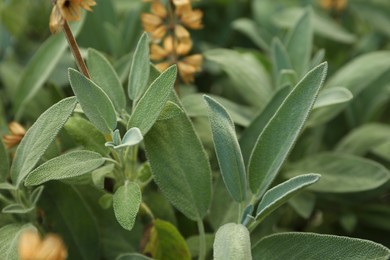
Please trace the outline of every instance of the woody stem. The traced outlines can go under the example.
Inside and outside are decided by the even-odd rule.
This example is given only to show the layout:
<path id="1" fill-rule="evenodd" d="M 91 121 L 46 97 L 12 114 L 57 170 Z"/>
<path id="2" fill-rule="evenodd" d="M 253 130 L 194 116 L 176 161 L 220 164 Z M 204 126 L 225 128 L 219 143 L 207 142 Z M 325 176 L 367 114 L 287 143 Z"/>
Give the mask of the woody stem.
<path id="1" fill-rule="evenodd" d="M 170 33 L 172 36 L 172 48 L 171 59 L 174 64 L 177 64 L 177 51 L 176 53 L 177 45 L 177 41 L 175 33 L 175 16 L 173 10 L 173 5 L 171 1 L 168 5 L 169 7 L 169 27 Z M 179 82 L 179 77 L 177 76 L 174 87 L 176 92 L 178 96 L 180 95 Z"/>
<path id="2" fill-rule="evenodd" d="M 90 78 L 90 76 L 88 70 L 84 61 L 81 55 L 79 48 L 70 28 L 68 23 L 65 19 L 63 27 L 63 31 L 68 42 L 71 51 L 75 59 L 75 61 L 79 70 L 85 77 Z"/>

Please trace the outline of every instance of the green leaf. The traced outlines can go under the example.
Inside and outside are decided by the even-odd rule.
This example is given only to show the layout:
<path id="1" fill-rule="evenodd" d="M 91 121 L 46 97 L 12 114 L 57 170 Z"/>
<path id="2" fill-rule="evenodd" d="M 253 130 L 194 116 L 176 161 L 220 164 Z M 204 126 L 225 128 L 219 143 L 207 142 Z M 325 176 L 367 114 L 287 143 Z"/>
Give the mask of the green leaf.
<path id="1" fill-rule="evenodd" d="M 117 124 L 116 119 L 116 115 L 114 107 L 108 96 L 107 96 L 103 90 L 94 83 L 79 72 L 73 69 L 69 69 L 69 77 L 71 86 L 85 114 L 91 122 L 93 124 L 104 134 L 110 134 Z"/>
<path id="2" fill-rule="evenodd" d="M 176 80 L 177 70 L 176 66 L 171 66 L 157 77 L 150 86 L 145 93 L 141 98 L 137 104 L 132 114 L 128 123 L 128 128 L 134 127 L 138 127 L 143 135 L 147 133 L 154 124 L 168 99 L 172 89 L 173 89 Z"/>
<path id="3" fill-rule="evenodd" d="M 160 118 L 145 137 L 145 143 L 146 153 L 151 166 L 155 181 L 163 193 L 173 205 L 181 211 L 188 218 L 195 221 L 202 219 L 208 210 L 211 199 L 211 171 L 207 156 L 198 137 L 189 119 L 186 115 L 176 104 L 169 102 L 164 110 L 161 114 Z"/>
<path id="4" fill-rule="evenodd" d="M 262 37 L 259 31 L 259 26 L 253 21 L 249 19 L 245 18 L 241 18 L 236 20 L 232 23 L 232 27 L 236 30 L 242 33 L 252 40 L 258 47 L 264 50 L 268 50 L 270 48 L 268 44 Z"/>
<path id="5" fill-rule="evenodd" d="M 83 175 L 84 174 L 89 173 L 97 168 L 103 164 L 104 160 L 100 154 L 95 152 L 85 150 L 83 151 L 73 151 L 54 158 L 46 162 L 35 169 L 29 173 L 25 181 L 25 186 L 38 185 L 44 183 L 51 180 L 61 180 Z"/>
<path id="6" fill-rule="evenodd" d="M 252 259 L 250 238 L 248 229 L 244 225 L 240 224 L 232 223 L 228 223 L 219 228 L 216 234 L 214 245 L 214 260 L 225 260 L 248 259 Z M 259 259 L 258 257 L 253 259 Z"/>
<path id="7" fill-rule="evenodd" d="M 85 150 L 89 150 L 94 151 L 100 153 L 103 157 L 109 153 L 109 149 L 104 146 L 106 140 L 103 134 L 92 124 L 87 120 L 81 117 L 70 117 L 64 126 L 64 128 L 69 135 L 71 136 L 73 141 L 78 145 L 82 145 Z"/>
<path id="8" fill-rule="evenodd" d="M 337 145 L 335 151 L 345 153 L 363 156 L 371 150 L 378 146 L 382 144 L 390 141 L 390 126 L 384 124 L 374 123 L 366 124 L 360 127 L 355 129 L 345 136 Z"/>
<path id="9" fill-rule="evenodd" d="M 18 204 L 9 204 L 3 208 L 1 212 L 7 214 L 25 214 L 29 213 L 35 209 L 34 206 L 28 207 L 27 209 L 24 205 Z"/>
<path id="10" fill-rule="evenodd" d="M 21 117 L 25 107 L 39 90 L 50 75 L 63 55 L 68 45 L 66 39 L 63 34 L 59 33 L 54 35 L 50 36 L 34 55 L 28 64 L 22 76 L 16 91 L 17 94 L 14 98 L 14 107 L 13 109 L 16 115 L 16 121 Z M 76 23 L 72 27 L 73 33 L 76 37 L 84 22 L 81 21 Z"/>
<path id="11" fill-rule="evenodd" d="M 92 49 L 88 49 L 88 55 L 87 62 L 88 68 L 92 81 L 98 85 L 106 94 L 109 98 L 115 107 L 116 111 L 120 112 L 125 109 L 126 104 L 126 100 L 124 91 L 121 83 L 118 76 L 113 67 L 110 63 L 101 53 L 96 50 Z"/>
<path id="12" fill-rule="evenodd" d="M 52 226 L 50 227 L 63 238 L 68 250 L 68 259 L 89 259 L 100 259 L 100 236 L 98 229 L 101 225 L 97 226 L 97 219 L 101 215 L 94 215 L 91 209 L 91 205 L 87 203 L 80 192 L 73 187 L 59 182 L 49 182 L 45 184 L 45 189 L 39 203 L 39 208 L 42 209 L 45 215 L 45 220 Z"/>
<path id="13" fill-rule="evenodd" d="M 308 116 L 310 111 L 313 106 L 326 74 L 327 67 L 327 63 L 322 63 L 307 74 L 296 86 L 289 94 L 265 127 L 258 139 L 250 158 L 249 167 L 249 182 L 251 190 L 258 198 L 262 196 L 275 178 L 281 166 L 295 142 Z"/>
<path id="14" fill-rule="evenodd" d="M 135 51 L 133 57 L 129 76 L 128 85 L 128 92 L 129 98 L 135 102 L 142 96 L 146 89 L 148 85 L 149 76 L 150 72 L 149 44 L 149 38 L 147 33 L 143 33 L 138 43 Z"/>
<path id="15" fill-rule="evenodd" d="M 290 30 L 287 36 L 286 47 L 288 54 L 289 54 L 292 66 L 300 77 L 306 73 L 309 68 L 311 54 L 313 42 L 313 32 L 312 13 L 311 9 L 306 9 L 302 16 L 297 22 L 294 27 Z"/>
<path id="16" fill-rule="evenodd" d="M 305 188 L 317 182 L 320 178 L 320 174 L 308 174 L 304 175 L 301 175 L 288 180 L 278 185 L 267 191 L 257 207 L 256 217 L 256 221 L 260 221 L 270 214 L 276 209 L 298 193 Z"/>
<path id="17" fill-rule="evenodd" d="M 307 219 L 311 216 L 315 207 L 316 200 L 316 196 L 313 193 L 309 192 L 303 192 L 291 198 L 288 202 L 289 204 L 302 218 Z"/>
<path id="18" fill-rule="evenodd" d="M 116 260 L 153 260 L 153 259 L 143 255 L 136 253 L 130 253 L 126 254 L 122 254 L 117 257 Z"/>
<path id="19" fill-rule="evenodd" d="M 190 260 L 191 256 L 187 245 L 184 239 L 178 230 L 171 223 L 161 220 L 157 219 L 154 224 L 150 231 L 150 238 L 144 249 L 144 253 L 148 253 L 155 259 L 164 260 L 179 259 L 186 260 Z"/>
<path id="20" fill-rule="evenodd" d="M 320 192 L 345 193 L 350 192 L 360 192 L 374 189 L 386 183 L 390 178 L 390 172 L 382 165 L 374 161 L 351 155 L 336 153 L 324 153 L 308 157 L 292 165 L 286 175 L 289 177 L 296 176 L 308 171 L 317 172 L 321 174 L 321 180 L 317 183 L 308 189 Z"/>
<path id="21" fill-rule="evenodd" d="M 18 260 L 19 258 L 18 250 L 19 238 L 20 236 L 25 230 L 34 228 L 35 229 L 32 224 L 24 224 L 26 225 L 18 224 L 10 224 L 0 228 L 0 250 L 2 258 L 9 260 Z"/>
<path id="22" fill-rule="evenodd" d="M 269 121 L 276 112 L 286 97 L 289 93 L 289 88 L 285 87 L 277 92 L 273 97 L 268 103 L 264 109 L 252 122 L 244 131 L 241 135 L 239 141 L 244 160 L 246 166 L 248 164 L 250 156 L 253 149 L 260 134 Z"/>
<path id="23" fill-rule="evenodd" d="M 285 47 L 278 38 L 275 38 L 272 43 L 271 48 L 271 57 L 273 68 L 272 67 L 274 81 L 279 87 L 281 86 L 277 80 L 279 79 L 279 76 L 283 70 L 288 70 L 292 69 L 291 62 L 289 56 Z"/>
<path id="24" fill-rule="evenodd" d="M 242 54 L 236 51 L 227 49 L 215 49 L 207 51 L 204 55 L 207 59 L 217 63 L 228 75 L 232 81 L 237 87 L 235 90 L 250 104 L 260 109 L 264 107 L 267 102 L 271 97 L 272 92 L 272 88 L 268 74 L 263 65 L 251 54 L 247 53 Z"/>
<path id="25" fill-rule="evenodd" d="M 252 249 L 253 259 L 289 259 L 293 260 L 304 259 L 322 260 L 331 259 L 380 259 L 385 260 L 390 257 L 390 250 L 382 245 L 367 240 L 331 235 L 325 235 L 310 233 L 304 233 L 293 232 L 289 233 L 283 233 L 271 235 L 266 237 L 261 240 Z"/>
<path id="26" fill-rule="evenodd" d="M 199 251 L 200 239 L 204 239 L 198 235 L 194 235 L 186 239 L 186 242 L 188 246 L 190 253 L 193 259 L 199 255 Z M 215 234 L 205 234 L 206 248 L 206 254 L 212 250 L 213 248 L 213 244 L 215 236 Z"/>
<path id="27" fill-rule="evenodd" d="M 118 188 L 113 197 L 113 206 L 115 215 L 117 220 L 122 227 L 127 230 L 132 230 L 134 225 L 137 214 L 141 203 L 142 197 L 140 188 L 136 182 L 130 182 L 126 181 L 124 185 Z"/>
<path id="28" fill-rule="evenodd" d="M 0 141 L 0 179 L 0 183 L 3 182 L 5 182 L 8 176 L 9 172 L 9 155 L 1 139 Z"/>
<path id="29" fill-rule="evenodd" d="M 204 97 L 209 109 L 209 116 L 215 149 L 221 173 L 226 186 L 230 194 L 235 201 L 240 202 L 244 201 L 246 196 L 246 175 L 245 168 L 241 152 L 236 135 L 234 124 L 226 110 L 215 100 L 205 95 Z"/>
<path id="30" fill-rule="evenodd" d="M 26 134 L 19 145 L 11 168 L 11 176 L 13 183 L 17 186 L 19 186 L 27 175 L 35 166 L 47 149 L 70 116 L 76 104 L 76 97 L 71 97 L 62 100 L 51 107 L 43 113 L 26 133 Z"/>

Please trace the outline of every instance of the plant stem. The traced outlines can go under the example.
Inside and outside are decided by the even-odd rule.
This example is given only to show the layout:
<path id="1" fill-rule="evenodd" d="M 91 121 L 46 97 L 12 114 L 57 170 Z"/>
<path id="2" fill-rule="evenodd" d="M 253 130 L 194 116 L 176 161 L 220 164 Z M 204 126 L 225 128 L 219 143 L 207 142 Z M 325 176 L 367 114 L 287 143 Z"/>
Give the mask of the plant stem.
<path id="1" fill-rule="evenodd" d="M 176 23 L 175 16 L 173 8 L 173 4 L 170 0 L 168 4 L 169 20 L 169 30 L 172 37 L 172 48 L 171 59 L 174 64 L 177 64 L 178 62 L 177 50 L 177 46 L 176 46 L 178 42 L 175 33 L 175 29 Z M 175 83 L 174 88 L 178 96 L 180 96 L 179 81 L 179 76 L 178 74 Z"/>
<path id="2" fill-rule="evenodd" d="M 68 23 L 65 19 L 64 23 L 63 28 L 64 33 L 69 45 L 71 51 L 75 59 L 78 68 L 82 73 L 85 77 L 90 78 L 90 76 L 87 68 L 81 55 L 79 48 L 70 28 Z"/>
<path id="3" fill-rule="evenodd" d="M 206 258 L 206 241 L 204 225 L 202 220 L 198 220 L 197 222 L 198 226 L 199 236 L 199 254 L 198 259 L 201 260 L 205 260 Z"/>

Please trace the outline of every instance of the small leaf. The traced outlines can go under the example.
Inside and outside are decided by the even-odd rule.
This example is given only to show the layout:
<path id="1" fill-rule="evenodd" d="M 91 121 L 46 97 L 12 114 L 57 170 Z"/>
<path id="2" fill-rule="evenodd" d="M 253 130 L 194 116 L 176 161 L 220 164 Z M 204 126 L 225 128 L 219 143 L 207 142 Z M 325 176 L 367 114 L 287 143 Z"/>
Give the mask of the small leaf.
<path id="1" fill-rule="evenodd" d="M 308 174 L 304 175 L 301 175 L 288 180 L 278 185 L 267 191 L 257 207 L 256 217 L 256 221 L 260 221 L 294 196 L 303 189 L 317 182 L 320 178 L 320 174 Z"/>
<path id="2" fill-rule="evenodd" d="M 317 183 L 308 189 L 320 192 L 330 192 L 335 193 L 358 192 L 371 190 L 381 186 L 390 180 L 390 171 L 380 164 L 372 160 L 366 159 L 356 156 L 337 153 L 325 153 L 307 157 L 303 160 L 291 165 L 289 170 L 285 176 L 290 177 L 295 176 L 310 171 L 321 173 L 321 180 Z"/>
<path id="3" fill-rule="evenodd" d="M 157 77 L 157 78 L 146 91 L 137 104 L 132 114 L 128 123 L 128 128 L 134 127 L 138 127 L 143 135 L 145 135 L 153 125 L 157 119 L 164 106 L 167 101 L 175 83 L 177 72 L 176 66 L 171 66 Z"/>
<path id="4" fill-rule="evenodd" d="M 20 224 L 10 224 L 0 228 L 0 248 L 1 256 L 3 259 L 12 260 L 18 260 L 19 258 L 18 247 L 20 234 L 25 230 L 34 228 L 35 229 L 32 224 L 28 224 L 24 225 Z"/>
<path id="5" fill-rule="evenodd" d="M 259 26 L 255 22 L 250 19 L 246 18 L 241 18 L 234 21 L 233 21 L 232 25 L 234 29 L 244 34 L 249 38 L 260 48 L 264 50 L 268 50 L 270 48 L 267 42 L 262 37 L 260 33 Z"/>
<path id="6" fill-rule="evenodd" d="M 198 137 L 189 119 L 180 108 L 176 104 L 169 102 L 159 118 L 150 131 L 145 137 L 145 143 L 146 153 L 150 163 L 155 181 L 168 200 L 188 218 L 195 221 L 202 219 L 208 211 L 211 199 L 211 169 L 206 154 Z"/>
<path id="7" fill-rule="evenodd" d="M 227 260 L 248 259 L 252 259 L 251 248 L 251 244 L 248 230 L 243 224 L 228 223 L 219 228 L 216 234 L 214 245 L 214 260 Z M 253 259 L 259 259 L 258 257 Z"/>
<path id="8" fill-rule="evenodd" d="M 382 245 L 367 240 L 331 235 L 325 235 L 310 233 L 304 233 L 293 232 L 289 233 L 281 233 L 268 236 L 262 239 L 252 249 L 253 259 L 289 259 L 293 260 L 308 259 L 318 260 L 329 259 L 372 259 L 385 260 L 390 257 L 390 250 Z"/>
<path id="9" fill-rule="evenodd" d="M 87 120 L 81 117 L 77 117 L 73 116 L 75 117 L 70 117 L 64 126 L 64 128 L 69 135 L 71 136 L 73 141 L 78 145 L 82 145 L 85 150 L 89 150 L 94 151 L 100 153 L 103 157 L 109 153 L 109 149 L 104 146 L 105 138 L 103 134 L 92 124 Z"/>
<path id="10" fill-rule="evenodd" d="M 86 151 L 73 151 L 60 156 L 54 158 L 46 162 L 30 172 L 25 181 L 25 185 L 29 186 L 33 185 L 37 185 L 41 184 L 50 180 L 56 180 L 67 179 L 85 174 L 90 172 L 94 170 L 103 164 L 104 160 L 100 154 L 93 152 L 84 150 Z"/>
<path id="11" fill-rule="evenodd" d="M 19 204 L 9 204 L 3 208 L 1 212 L 7 214 L 25 214 L 29 213 L 35 209 L 34 206 L 27 208 L 23 205 Z"/>
<path id="12" fill-rule="evenodd" d="M 67 120 L 70 116 L 76 104 L 76 97 L 71 97 L 62 100 L 51 107 L 43 113 L 26 133 L 26 134 L 19 145 L 15 155 L 11 169 L 11 177 L 15 185 L 18 186 L 32 169 L 33 169 L 41 157 L 52 142 Z"/>
<path id="13" fill-rule="evenodd" d="M 37 203 L 41 196 L 44 189 L 44 186 L 40 186 L 33 190 L 33 191 L 30 196 L 31 204 L 35 207 Z"/>
<path id="14" fill-rule="evenodd" d="M 302 16 L 297 22 L 294 27 L 290 30 L 287 36 L 286 47 L 288 53 L 290 57 L 291 63 L 293 67 L 299 76 L 303 76 L 309 68 L 310 56 L 312 50 L 313 34 L 312 12 L 311 9 L 306 9 Z"/>
<path id="15" fill-rule="evenodd" d="M 141 191 L 137 183 L 133 182 L 126 182 L 124 185 L 118 188 L 113 197 L 113 206 L 115 215 L 117 220 L 122 227 L 127 230 L 132 230 L 141 202 Z"/>
<path id="16" fill-rule="evenodd" d="M 129 76 L 128 85 L 128 92 L 129 98 L 135 102 L 143 95 L 146 89 L 149 78 L 150 70 L 149 45 L 149 38 L 147 33 L 143 33 L 138 43 L 135 51 L 133 57 Z"/>
<path id="17" fill-rule="evenodd" d="M 109 98 L 115 107 L 116 111 L 121 112 L 125 108 L 126 104 L 126 100 L 124 91 L 121 83 L 117 74 L 114 69 L 110 63 L 101 53 L 96 50 L 92 49 L 88 49 L 88 55 L 87 62 L 89 71 L 92 81 L 96 83 L 106 94 Z"/>
<path id="18" fill-rule="evenodd" d="M 246 196 L 246 174 L 243 159 L 236 135 L 233 121 L 232 120 L 226 110 L 215 100 L 205 95 L 204 97 L 209 109 L 209 116 L 215 148 L 219 165 L 223 179 L 228 190 L 233 199 L 238 202 L 244 201 Z"/>
<path id="19" fill-rule="evenodd" d="M 115 142 L 108 142 L 107 141 L 106 146 L 110 146 L 114 148 L 115 149 L 120 149 L 122 148 L 136 145 L 143 141 L 143 137 L 141 131 L 136 127 L 132 127 L 134 128 L 130 128 L 125 134 L 123 138 L 120 143 L 121 144 L 115 145 Z"/>
<path id="20" fill-rule="evenodd" d="M 262 196 L 275 178 L 279 170 L 296 140 L 313 106 L 326 74 L 327 67 L 327 63 L 323 63 L 307 74 L 296 86 L 289 94 L 265 127 L 258 139 L 251 156 L 249 164 L 249 184 L 252 191 L 258 198 Z"/>
<path id="21" fill-rule="evenodd" d="M 281 75 L 282 70 L 288 70 L 292 69 L 291 63 L 287 51 L 285 47 L 278 38 L 275 38 L 272 43 L 271 48 L 271 54 L 273 69 L 273 77 L 276 83 L 279 78 L 280 73 Z M 277 86 L 283 86 L 278 83 Z"/>
<path id="22" fill-rule="evenodd" d="M 108 96 L 107 96 L 103 90 L 94 83 L 79 72 L 73 69 L 69 69 L 69 77 L 71 86 L 85 114 L 91 122 L 93 124 L 104 134 L 109 134 L 116 126 L 116 115 L 114 107 Z"/>
<path id="23" fill-rule="evenodd" d="M 9 156 L 7 151 L 1 139 L 0 142 L 0 178 L 0 182 L 2 182 L 6 181 L 7 178 L 9 173 Z"/>
<path id="24" fill-rule="evenodd" d="M 175 226 L 168 222 L 161 220 L 157 219 L 154 224 L 150 231 L 150 238 L 148 242 L 145 247 L 144 252 L 150 254 L 154 259 L 165 260 L 177 259 L 186 260 L 190 260 L 191 258 L 189 250 L 187 245 L 184 239 Z"/>

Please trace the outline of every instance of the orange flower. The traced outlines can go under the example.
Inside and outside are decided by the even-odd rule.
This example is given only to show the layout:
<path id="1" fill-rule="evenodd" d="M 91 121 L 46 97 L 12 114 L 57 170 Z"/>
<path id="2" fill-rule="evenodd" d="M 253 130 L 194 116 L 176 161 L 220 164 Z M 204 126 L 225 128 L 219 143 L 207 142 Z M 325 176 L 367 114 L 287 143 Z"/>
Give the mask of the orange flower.
<path id="1" fill-rule="evenodd" d="M 11 133 L 11 134 L 3 136 L 3 142 L 8 149 L 9 149 L 19 144 L 26 132 L 26 131 L 19 123 L 15 122 L 11 122 L 8 126 Z"/>
<path id="2" fill-rule="evenodd" d="M 32 230 L 28 230 L 21 234 L 19 241 L 19 260 L 63 260 L 67 258 L 67 250 L 61 238 L 54 234 L 48 234 L 42 241 L 37 231 Z"/>
<path id="3" fill-rule="evenodd" d="M 195 55 L 188 56 L 184 58 L 178 62 L 178 69 L 180 76 L 184 82 L 185 83 L 187 84 L 194 81 L 194 74 L 202 70 L 201 69 L 201 68 L 203 60 L 203 56 L 199 54 L 195 54 Z"/>
<path id="4" fill-rule="evenodd" d="M 54 5 L 51 13 L 49 25 L 51 33 L 55 33 L 61 30 L 63 26 L 65 20 L 68 21 L 78 21 L 81 16 L 81 8 L 82 8 L 88 11 L 92 11 L 91 6 L 95 6 L 96 2 L 93 0 L 53 0 Z"/>
<path id="5" fill-rule="evenodd" d="M 339 12 L 344 10 L 345 9 L 347 4 L 347 0 L 321 0 L 320 3 L 320 5 L 323 9 L 328 10 L 334 10 Z"/>

